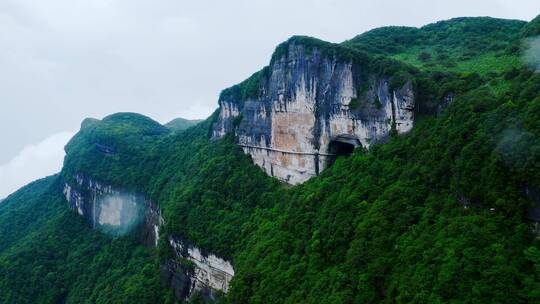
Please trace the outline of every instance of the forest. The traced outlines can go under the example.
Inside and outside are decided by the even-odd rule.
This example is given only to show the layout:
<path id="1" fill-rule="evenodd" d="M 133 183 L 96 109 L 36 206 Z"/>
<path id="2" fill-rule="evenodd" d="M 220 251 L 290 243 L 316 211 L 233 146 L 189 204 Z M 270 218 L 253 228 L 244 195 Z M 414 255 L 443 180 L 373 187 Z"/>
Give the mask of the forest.
<path id="1" fill-rule="evenodd" d="M 522 60 L 530 39 L 540 34 L 540 16 L 530 22 L 485 18 L 458 18 L 417 28 L 391 27 L 376 29 L 336 45 L 305 37 L 292 38 L 346 60 L 359 60 L 396 82 L 412 77 L 418 96 L 419 108 L 412 133 L 401 136 L 394 134 L 387 142 L 355 150 L 351 156 L 338 158 L 332 166 L 302 185 L 290 187 L 267 175 L 236 145 L 234 133 L 221 140 L 209 140 L 209 131 L 218 113 L 185 130 L 171 130 L 145 116 L 131 113 L 112 114 L 100 121 L 88 119 L 82 123 L 80 132 L 67 144 L 63 172 L 32 183 L 16 192 L 0 204 L 0 303 L 173 303 L 177 301 L 161 279 L 160 263 L 172 254 L 165 236 L 175 234 L 234 262 L 235 274 L 230 291 L 217 301 L 223 303 L 540 303 L 540 244 L 530 211 L 540 200 L 534 193 L 540 193 L 540 74 Z M 93 230 L 69 208 L 62 195 L 62 182 L 71 179 L 79 171 L 112 185 L 146 194 L 161 207 L 166 222 L 157 248 L 143 247 L 130 236 L 112 238 Z M 263 69 L 248 80 L 223 92 L 245 98 L 256 94 Z M 95 150 L 95 143 L 111 148 L 112 155 Z M 454 100 L 448 105 L 443 99 L 450 94 Z M 195 295 L 190 302 L 202 301 Z M 275 58 L 284 46 L 278 46 Z"/>

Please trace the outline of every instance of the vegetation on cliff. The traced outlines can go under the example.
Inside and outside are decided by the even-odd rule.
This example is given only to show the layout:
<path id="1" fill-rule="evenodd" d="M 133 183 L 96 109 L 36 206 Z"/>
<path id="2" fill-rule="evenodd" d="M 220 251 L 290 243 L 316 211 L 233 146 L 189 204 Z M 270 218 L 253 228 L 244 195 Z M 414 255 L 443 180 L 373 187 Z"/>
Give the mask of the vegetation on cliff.
<path id="1" fill-rule="evenodd" d="M 6 198 L 0 206 L 0 303 L 156 303 L 165 302 L 173 296 L 160 281 L 158 264 L 155 260 L 155 252 L 138 244 L 130 238 L 111 239 L 88 226 L 84 220 L 65 207 L 66 203 L 61 191 L 61 184 L 58 176 L 52 176 L 32 183 Z"/>
<path id="2" fill-rule="evenodd" d="M 498 19 L 485 17 L 477 18 L 458 18 L 427 25 L 421 28 L 397 27 L 385 27 L 366 32 L 344 43 L 345 45 L 374 54 L 391 57 L 408 63 L 420 69 L 460 72 L 475 72 L 481 74 L 503 71 L 520 65 L 517 57 L 510 54 L 517 49 L 521 29 L 528 23 L 520 21 Z"/>

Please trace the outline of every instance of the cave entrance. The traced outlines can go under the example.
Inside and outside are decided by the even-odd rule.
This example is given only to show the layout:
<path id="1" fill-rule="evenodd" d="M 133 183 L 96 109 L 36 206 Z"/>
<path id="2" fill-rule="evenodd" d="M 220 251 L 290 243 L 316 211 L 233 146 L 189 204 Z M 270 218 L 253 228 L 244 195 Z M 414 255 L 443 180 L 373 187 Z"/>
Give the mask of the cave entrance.
<path id="1" fill-rule="evenodd" d="M 328 150 L 330 154 L 334 154 L 337 156 L 347 156 L 353 153 L 355 148 L 361 146 L 361 144 L 357 137 L 352 135 L 346 134 L 335 136 L 330 139 L 329 148 Z"/>
<path id="2" fill-rule="evenodd" d="M 355 136 L 347 134 L 332 137 L 329 143 L 328 149 L 328 153 L 333 155 L 328 157 L 327 166 L 332 165 L 335 160 L 340 156 L 348 156 L 352 154 L 355 148 L 361 146 L 360 141 Z"/>
<path id="3" fill-rule="evenodd" d="M 337 141 L 331 141 L 329 147 L 329 152 L 337 156 L 347 156 L 353 153 L 355 147 L 353 144 L 345 142 Z"/>

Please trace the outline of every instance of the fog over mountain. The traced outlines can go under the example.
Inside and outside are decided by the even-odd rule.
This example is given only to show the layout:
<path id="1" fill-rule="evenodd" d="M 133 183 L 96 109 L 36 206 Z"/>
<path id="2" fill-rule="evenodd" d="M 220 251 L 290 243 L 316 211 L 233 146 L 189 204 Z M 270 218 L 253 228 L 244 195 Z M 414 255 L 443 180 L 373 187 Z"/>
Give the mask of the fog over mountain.
<path id="1" fill-rule="evenodd" d="M 525 54 L 524 59 L 532 69 L 537 70 L 535 71 L 540 72 L 540 36 L 535 36 L 537 37 L 532 38 L 527 42 Z"/>
<path id="2" fill-rule="evenodd" d="M 385 0 L 353 1 L 308 0 L 304 1 L 207 1 L 93 0 L 71 1 L 5 0 L 0 2 L 0 121 L 0 140 L 3 144 L 0 153 L 0 198 L 39 176 L 51 174 L 58 170 L 63 156 L 62 147 L 84 117 L 102 117 L 113 112 L 132 111 L 148 115 L 163 123 L 177 117 L 205 119 L 215 108 L 220 90 L 242 80 L 266 64 L 276 45 L 293 35 L 308 35 L 335 42 L 343 41 L 371 28 L 392 24 L 416 26 L 457 16 L 489 15 L 495 17 L 531 20 L 540 10 L 540 2 L 533 0 L 432 1 L 414 0 L 403 2 Z"/>

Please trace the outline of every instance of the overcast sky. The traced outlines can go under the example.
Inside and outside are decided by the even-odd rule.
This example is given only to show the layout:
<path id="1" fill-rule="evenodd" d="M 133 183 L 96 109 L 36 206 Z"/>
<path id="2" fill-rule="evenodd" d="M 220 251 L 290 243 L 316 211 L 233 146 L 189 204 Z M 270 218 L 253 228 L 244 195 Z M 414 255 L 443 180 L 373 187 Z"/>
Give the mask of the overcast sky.
<path id="1" fill-rule="evenodd" d="M 175 117 L 206 118 L 216 107 L 220 90 L 241 81 L 268 63 L 275 46 L 292 35 L 308 35 L 334 42 L 340 42 L 372 28 L 387 25 L 419 26 L 439 20 L 460 16 L 488 16 L 528 20 L 540 13 L 540 0 L 345 0 L 341 1 L 321 0 L 231 0 L 225 1 L 133 0 L 0 0 L 0 143 L 0 198 L 32 179 L 58 170 L 62 157 L 62 147 L 67 135 L 77 131 L 81 120 L 86 117 L 100 118 L 113 112 L 128 111 L 143 113 L 163 123 Z M 41 158 L 34 155 L 50 155 L 50 160 Z M 18 164 L 17 170 L 11 170 L 14 163 Z M 38 149 L 52 149 L 45 152 Z"/>

